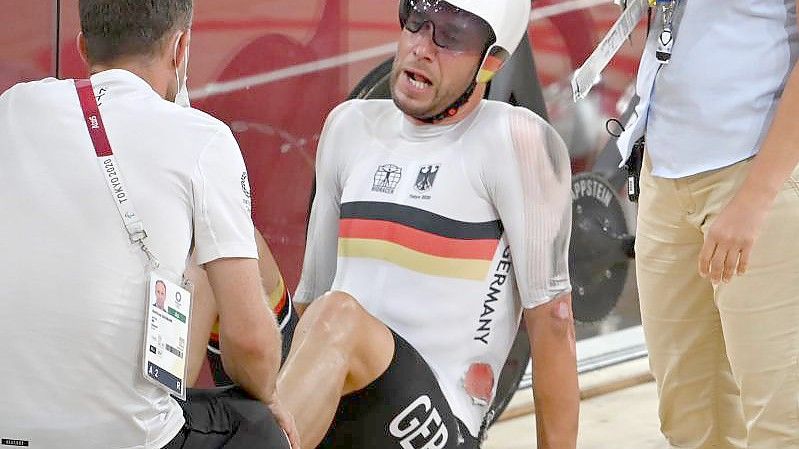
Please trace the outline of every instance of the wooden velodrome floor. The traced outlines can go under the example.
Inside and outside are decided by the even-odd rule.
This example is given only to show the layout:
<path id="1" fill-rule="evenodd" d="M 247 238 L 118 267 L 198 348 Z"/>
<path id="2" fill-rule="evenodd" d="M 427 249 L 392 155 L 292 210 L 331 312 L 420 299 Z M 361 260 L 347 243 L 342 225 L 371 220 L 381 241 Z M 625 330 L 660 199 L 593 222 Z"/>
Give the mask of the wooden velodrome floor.
<path id="1" fill-rule="evenodd" d="M 598 374 L 607 378 L 600 381 L 605 385 L 611 385 L 606 393 L 583 400 L 581 404 L 580 425 L 578 449 L 668 449 L 669 445 L 665 441 L 658 429 L 656 388 L 654 383 L 649 381 L 614 391 L 612 384 L 622 385 L 623 379 L 633 376 L 640 376 L 641 371 L 646 371 L 646 363 L 645 359 L 616 370 L 611 376 L 616 378 L 609 381 L 606 374 Z M 497 423 L 489 431 L 487 440 L 483 445 L 483 449 L 528 449 L 535 448 L 535 424 L 533 415 L 529 414 Z M 588 376 L 581 376 L 581 389 L 595 381 Z M 527 392 L 519 392 L 519 396 L 532 396 Z"/>

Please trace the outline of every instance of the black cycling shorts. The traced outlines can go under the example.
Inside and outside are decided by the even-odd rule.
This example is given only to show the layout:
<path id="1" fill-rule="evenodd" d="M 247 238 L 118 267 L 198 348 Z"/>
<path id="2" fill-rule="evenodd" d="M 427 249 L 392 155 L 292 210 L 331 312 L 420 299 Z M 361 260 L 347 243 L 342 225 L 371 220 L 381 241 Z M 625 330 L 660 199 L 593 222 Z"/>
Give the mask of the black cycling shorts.
<path id="1" fill-rule="evenodd" d="M 252 398 L 238 386 L 209 389 L 188 389 L 186 401 L 178 401 L 183 409 L 186 422 L 180 433 L 162 449 L 214 449 L 218 448 L 241 449 L 289 449 L 290 445 L 284 432 L 279 426 L 270 410 L 261 402 Z"/>
<path id="2" fill-rule="evenodd" d="M 365 388 L 342 397 L 331 427 L 318 449 L 477 449 L 480 445 L 479 440 L 471 436 L 465 426 L 452 412 L 430 367 L 411 345 L 394 333 L 395 352 L 389 367 L 381 376 Z"/>

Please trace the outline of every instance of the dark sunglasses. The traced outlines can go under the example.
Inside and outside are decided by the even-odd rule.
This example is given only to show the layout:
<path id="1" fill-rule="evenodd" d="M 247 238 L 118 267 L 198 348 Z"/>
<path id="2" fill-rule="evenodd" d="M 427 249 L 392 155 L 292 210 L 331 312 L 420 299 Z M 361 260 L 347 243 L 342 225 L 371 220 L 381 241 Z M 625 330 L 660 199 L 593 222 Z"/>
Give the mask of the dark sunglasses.
<path id="1" fill-rule="evenodd" d="M 482 53 L 495 39 L 494 33 L 486 21 L 472 13 L 461 9 L 441 0 L 408 0 L 401 3 L 400 11 L 400 22 L 403 28 L 412 33 L 417 33 L 429 22 L 432 27 L 433 41 L 438 47 L 453 51 L 461 52 Z"/>

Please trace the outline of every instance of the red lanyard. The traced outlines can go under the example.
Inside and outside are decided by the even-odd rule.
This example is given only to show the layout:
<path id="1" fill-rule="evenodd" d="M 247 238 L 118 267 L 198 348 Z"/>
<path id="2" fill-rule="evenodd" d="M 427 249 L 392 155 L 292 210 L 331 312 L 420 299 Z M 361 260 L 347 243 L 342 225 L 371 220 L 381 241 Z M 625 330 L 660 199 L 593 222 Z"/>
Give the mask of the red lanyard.
<path id="1" fill-rule="evenodd" d="M 91 81 L 86 78 L 81 80 L 75 80 L 75 84 L 90 136 L 96 151 L 97 157 L 104 157 L 114 155 L 108 139 L 96 99 L 94 93 Z"/>
<path id="2" fill-rule="evenodd" d="M 106 182 L 130 239 L 134 243 L 138 244 L 153 266 L 158 267 L 158 261 L 143 242 L 147 237 L 143 222 L 136 213 L 117 162 L 114 156 L 102 119 L 94 93 L 93 87 L 89 79 L 74 81 L 80 103 L 89 135 L 93 144 L 100 168 L 104 175 Z"/>

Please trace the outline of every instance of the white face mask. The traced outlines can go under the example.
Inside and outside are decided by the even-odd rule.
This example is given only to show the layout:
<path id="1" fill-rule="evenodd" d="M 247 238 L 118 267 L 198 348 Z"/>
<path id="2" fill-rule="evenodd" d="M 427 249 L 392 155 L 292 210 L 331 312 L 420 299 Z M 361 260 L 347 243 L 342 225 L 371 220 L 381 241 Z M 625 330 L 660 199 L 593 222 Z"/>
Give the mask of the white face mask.
<path id="1" fill-rule="evenodd" d="M 187 78 L 189 51 L 187 46 L 184 57 L 184 69 L 185 67 L 182 83 L 179 74 L 179 68 L 176 63 L 175 73 L 176 75 L 176 83 L 177 93 L 174 102 L 179 105 L 185 107 L 190 107 L 189 93 L 187 87 Z M 174 53 L 174 58 L 177 62 L 177 55 L 180 37 L 184 33 L 180 33 L 177 38 Z"/>

